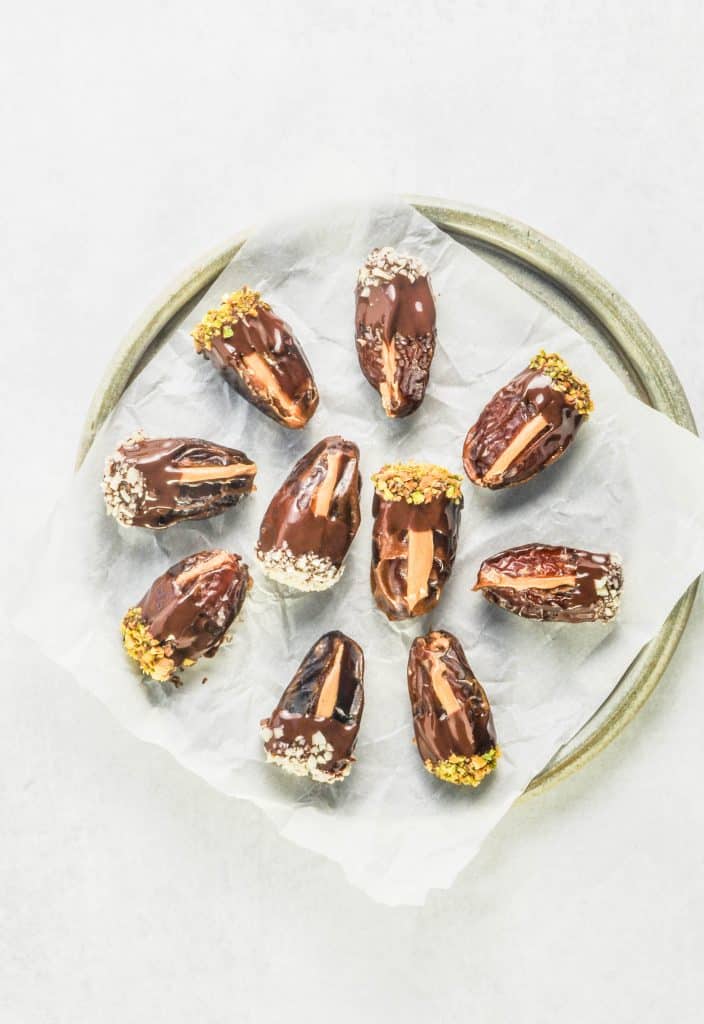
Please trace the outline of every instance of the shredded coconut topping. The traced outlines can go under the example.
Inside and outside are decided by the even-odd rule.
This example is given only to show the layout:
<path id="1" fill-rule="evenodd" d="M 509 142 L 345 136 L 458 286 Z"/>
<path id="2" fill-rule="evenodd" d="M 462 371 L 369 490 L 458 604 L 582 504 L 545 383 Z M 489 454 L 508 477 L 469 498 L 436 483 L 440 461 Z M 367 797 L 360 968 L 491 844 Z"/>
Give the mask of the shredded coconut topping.
<path id="1" fill-rule="evenodd" d="M 338 567 L 328 558 L 309 552 L 296 556 L 285 543 L 280 547 L 264 552 L 257 544 L 256 553 L 265 574 L 272 579 L 295 589 L 309 592 L 326 590 L 339 580 L 344 570 L 344 566 Z"/>
<path id="2" fill-rule="evenodd" d="M 411 283 L 420 277 L 427 276 L 427 269 L 421 260 L 406 254 L 401 254 L 391 247 L 387 246 L 380 248 L 376 248 L 371 251 L 358 273 L 357 283 L 361 295 L 367 296 L 371 287 L 387 283 L 400 274 L 408 278 Z"/>
<path id="3" fill-rule="evenodd" d="M 107 512 L 125 526 L 131 526 L 142 504 L 148 495 L 147 481 L 143 474 L 123 455 L 118 451 L 106 460 L 102 484 Z"/>

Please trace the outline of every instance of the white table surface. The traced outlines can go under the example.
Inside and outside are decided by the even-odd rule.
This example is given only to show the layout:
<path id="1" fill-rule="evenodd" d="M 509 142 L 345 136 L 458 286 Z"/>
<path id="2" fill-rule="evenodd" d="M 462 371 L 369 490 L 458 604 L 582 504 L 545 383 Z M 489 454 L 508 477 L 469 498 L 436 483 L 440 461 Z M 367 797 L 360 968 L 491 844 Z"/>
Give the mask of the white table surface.
<path id="1" fill-rule="evenodd" d="M 420 5 L 313 1 L 113 4 L 74 3 L 21 4 L 4 14 L 0 89 L 4 114 L 0 232 L 10 247 L 0 280 L 3 368 L 0 389 L 8 499 L 1 508 L 6 531 L 26 537 L 69 472 L 87 402 L 113 350 L 130 323 L 182 267 L 272 208 L 367 188 L 449 196 L 509 213 L 554 236 L 599 269 L 630 300 L 658 336 L 687 385 L 695 414 L 704 425 L 702 221 L 704 13 L 698 1 L 670 3 L 440 0 Z M 6 638 L 0 721 L 0 1021 L 4 1024 L 88 1024 L 352 1021 L 620 1022 L 701 1019 L 704 900 L 704 804 L 700 787 L 704 694 L 700 661 L 704 606 L 701 598 L 684 642 L 654 698 L 621 738 L 579 776 L 513 809 L 451 891 L 434 893 L 423 909 L 380 908 L 347 885 L 336 867 L 280 840 L 255 809 L 225 799 L 156 750 L 129 737 L 92 698 L 55 677 L 39 654 Z"/>

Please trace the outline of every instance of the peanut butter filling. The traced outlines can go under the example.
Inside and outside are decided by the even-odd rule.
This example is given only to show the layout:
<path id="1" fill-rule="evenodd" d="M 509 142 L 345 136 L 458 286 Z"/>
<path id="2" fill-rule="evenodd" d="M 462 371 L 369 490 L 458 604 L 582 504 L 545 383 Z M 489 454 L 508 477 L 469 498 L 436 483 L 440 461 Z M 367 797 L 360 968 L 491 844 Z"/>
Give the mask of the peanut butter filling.
<path id="1" fill-rule="evenodd" d="M 479 590 L 486 587 L 506 588 L 518 591 L 533 589 L 547 590 L 561 588 L 571 588 L 576 585 L 577 579 L 575 575 L 548 576 L 512 576 L 488 568 L 474 586 L 473 590 Z"/>
<path id="2" fill-rule="evenodd" d="M 407 604 L 411 612 L 419 602 L 428 596 L 429 588 L 429 580 L 433 565 L 434 547 L 433 533 L 432 529 L 420 530 L 408 529 L 407 578 L 406 582 Z"/>
<path id="3" fill-rule="evenodd" d="M 430 653 L 430 670 L 431 684 L 436 695 L 445 712 L 450 715 L 460 710 L 461 706 L 454 693 L 447 679 L 445 668 L 438 653 Z"/>
<path id="4" fill-rule="evenodd" d="M 298 426 L 303 426 L 306 420 L 297 404 L 293 402 L 280 384 L 274 372 L 262 355 L 255 351 L 241 357 L 246 372 L 254 385 L 253 390 L 270 400 L 276 402 L 283 412 L 283 418 L 287 425 Z"/>
<path id="5" fill-rule="evenodd" d="M 223 480 L 241 476 L 255 476 L 257 466 L 253 464 L 234 464 L 227 466 L 212 466 L 206 465 L 186 466 L 175 473 L 174 478 L 177 482 L 186 483 L 193 483 Z"/>
<path id="6" fill-rule="evenodd" d="M 338 642 L 332 662 L 323 685 L 321 689 L 316 707 L 315 716 L 322 718 L 331 718 L 335 710 L 339 688 L 342 659 L 344 652 L 344 643 Z"/>
<path id="7" fill-rule="evenodd" d="M 494 463 L 484 476 L 483 481 L 491 483 L 500 478 L 503 474 L 533 440 L 544 430 L 550 427 L 549 422 L 539 413 L 523 425 L 511 442 Z"/>
<path id="8" fill-rule="evenodd" d="M 331 452 L 328 456 L 327 470 L 324 479 L 317 488 L 311 501 L 311 510 L 314 515 L 324 517 L 328 515 L 340 473 L 340 468 L 343 457 L 340 452 Z"/>
<path id="9" fill-rule="evenodd" d="M 396 379 L 396 372 L 397 366 L 395 345 L 393 339 L 382 342 L 382 364 L 385 381 L 380 384 L 380 393 L 384 409 L 387 414 L 391 413 L 395 406 L 399 404 L 400 396 L 398 383 Z"/>
<path id="10" fill-rule="evenodd" d="M 231 557 L 227 551 L 214 551 L 209 558 L 204 561 L 196 563 L 194 566 L 179 575 L 175 581 L 179 587 L 182 587 L 193 579 L 198 577 L 205 573 L 213 571 L 223 566 L 226 562 L 230 561 Z"/>

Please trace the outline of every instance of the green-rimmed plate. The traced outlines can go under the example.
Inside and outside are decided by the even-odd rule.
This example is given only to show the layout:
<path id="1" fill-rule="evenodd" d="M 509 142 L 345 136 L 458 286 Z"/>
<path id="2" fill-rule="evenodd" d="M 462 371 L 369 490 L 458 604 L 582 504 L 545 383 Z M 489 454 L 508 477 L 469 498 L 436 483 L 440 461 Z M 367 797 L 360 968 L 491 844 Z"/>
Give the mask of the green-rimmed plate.
<path id="1" fill-rule="evenodd" d="M 660 345 L 633 309 L 603 278 L 564 247 L 526 225 L 505 216 L 458 203 L 412 196 L 406 198 L 422 213 L 453 238 L 482 257 L 559 316 L 591 343 L 633 394 L 680 425 L 696 433 L 694 420 L 682 385 Z M 526 792 L 535 793 L 579 769 L 607 745 L 638 712 L 660 680 L 685 629 L 696 594 L 697 580 L 679 600 L 656 637 L 638 655 L 599 710 L 531 783 Z M 154 302 L 120 345 L 94 398 L 83 430 L 78 457 L 79 466 L 104 421 L 116 404 L 131 379 L 239 250 L 247 236 L 242 234 L 194 266 Z"/>

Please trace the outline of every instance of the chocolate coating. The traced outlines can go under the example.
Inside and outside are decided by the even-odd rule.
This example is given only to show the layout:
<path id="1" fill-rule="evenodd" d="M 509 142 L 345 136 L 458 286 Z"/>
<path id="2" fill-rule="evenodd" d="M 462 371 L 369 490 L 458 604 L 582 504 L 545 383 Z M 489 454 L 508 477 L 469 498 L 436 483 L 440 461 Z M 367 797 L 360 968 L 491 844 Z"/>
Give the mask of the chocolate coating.
<path id="1" fill-rule="evenodd" d="M 466 474 L 473 483 L 492 489 L 497 489 L 525 482 L 561 457 L 572 442 L 578 429 L 587 416 L 588 404 L 575 398 L 571 390 L 564 390 L 564 377 L 557 380 L 543 369 L 530 365 L 494 395 L 466 436 L 463 451 L 463 461 Z M 518 446 L 514 457 L 503 467 L 501 459 L 513 443 Z"/>
<path id="2" fill-rule="evenodd" d="M 156 579 L 139 603 L 127 613 L 122 623 L 123 641 L 128 654 L 138 662 L 143 673 L 161 681 L 175 677 L 176 670 L 194 663 L 200 657 L 213 657 L 222 643 L 229 627 L 241 609 L 251 582 L 248 569 L 238 555 L 214 548 L 194 554 L 177 563 Z"/>
<path id="3" fill-rule="evenodd" d="M 372 510 L 374 521 L 372 537 L 371 588 L 377 606 L 393 621 L 424 615 L 437 605 L 454 563 L 462 504 L 462 498 L 451 500 L 443 494 L 428 497 L 420 503 L 388 499 L 377 491 L 374 495 Z"/>
<path id="4" fill-rule="evenodd" d="M 460 642 L 453 634 L 443 630 L 435 630 L 416 639 L 410 649 L 407 675 L 417 750 L 427 770 L 452 783 L 475 785 L 493 769 L 497 756 L 496 735 L 489 702 L 483 689 L 471 670 Z"/>
<path id="5" fill-rule="evenodd" d="M 413 271 L 392 273 L 397 259 L 404 265 L 409 261 L 391 251 L 387 264 L 391 269 L 386 279 L 367 284 L 362 276 L 356 288 L 356 346 L 360 367 L 366 379 L 380 393 L 385 412 L 389 417 L 400 418 L 413 413 L 420 405 L 424 397 L 436 344 L 436 308 L 429 277 L 425 271 L 415 276 Z"/>
<path id="6" fill-rule="evenodd" d="M 566 547 L 537 544 L 527 544 L 506 550 L 487 559 L 481 565 L 474 590 L 480 590 L 486 599 L 513 613 L 527 618 L 575 623 L 612 620 L 618 609 L 623 579 L 620 557 L 613 554 L 599 554 Z"/>
<path id="7" fill-rule="evenodd" d="M 271 715 L 260 723 L 268 760 L 292 774 L 309 776 L 317 781 L 334 783 L 345 777 L 350 771 L 364 706 L 364 655 L 358 644 L 339 631 L 333 631 L 322 636 L 309 650 Z"/>
<path id="8" fill-rule="evenodd" d="M 215 516 L 234 506 L 253 489 L 256 466 L 243 452 L 197 438 L 178 438 L 150 439 L 140 433 L 123 442 L 106 462 L 103 485 L 107 511 L 123 525 L 162 529 L 181 521 L 203 519 Z"/>
<path id="9" fill-rule="evenodd" d="M 193 333 L 197 350 L 208 358 L 234 389 L 269 417 L 289 428 L 299 429 L 306 425 L 318 406 L 319 396 L 312 372 L 301 347 L 290 328 L 259 295 L 245 288 L 224 300 L 219 309 L 210 311 Z"/>
<path id="10" fill-rule="evenodd" d="M 324 438 L 298 461 L 272 499 L 262 520 L 256 554 L 268 576 L 300 589 L 324 589 L 339 580 L 344 560 L 360 524 L 359 500 L 361 484 L 359 469 L 359 448 L 353 443 L 338 435 Z"/>

